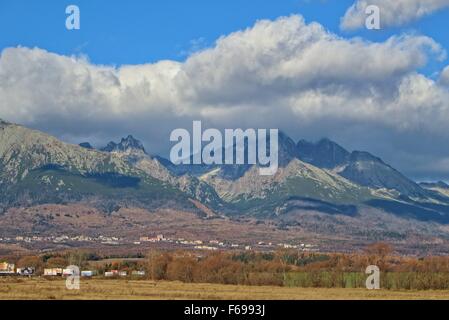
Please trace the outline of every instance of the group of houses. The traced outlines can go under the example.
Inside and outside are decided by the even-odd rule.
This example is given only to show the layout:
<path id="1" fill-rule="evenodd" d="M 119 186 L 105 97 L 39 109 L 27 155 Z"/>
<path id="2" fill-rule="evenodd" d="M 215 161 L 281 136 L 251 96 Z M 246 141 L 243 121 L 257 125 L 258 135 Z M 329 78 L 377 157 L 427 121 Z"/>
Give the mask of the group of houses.
<path id="1" fill-rule="evenodd" d="M 32 267 L 19 268 L 15 269 L 15 264 L 13 264 L 6 262 L 0 262 L 0 276 L 9 276 L 13 275 L 30 276 L 34 274 L 36 270 Z"/>
<path id="2" fill-rule="evenodd" d="M 142 236 L 139 240 L 134 242 L 135 245 L 139 245 L 143 243 L 167 243 L 175 245 L 190 246 L 197 250 L 215 251 L 223 249 L 240 250 L 250 251 L 257 250 L 273 250 L 277 247 L 279 248 L 299 250 L 305 252 L 315 252 L 320 250 L 315 245 L 303 243 L 299 244 L 279 243 L 265 242 L 261 241 L 256 244 L 239 244 L 216 240 L 205 241 L 201 240 L 187 240 L 183 238 L 173 239 L 165 236 L 162 233 L 154 237 Z"/>
<path id="3" fill-rule="evenodd" d="M 56 244 L 65 243 L 90 243 L 113 244 L 119 244 L 123 240 L 117 237 L 100 235 L 95 237 L 83 235 L 71 235 L 73 236 L 65 235 L 39 236 L 39 235 L 28 236 L 22 235 L 24 236 L 8 237 L 0 237 L 0 243 L 9 243 L 13 244 L 24 243 L 52 243 Z"/>
<path id="4" fill-rule="evenodd" d="M 104 274 L 105 277 L 124 277 L 128 276 L 128 272 L 126 271 L 113 270 L 109 271 L 106 271 Z M 133 276 L 137 276 L 142 277 L 140 276 L 145 276 L 145 271 L 132 271 L 131 274 Z"/>
<path id="5" fill-rule="evenodd" d="M 43 275 L 48 277 L 59 276 L 64 276 L 64 277 L 68 276 L 72 276 L 75 274 L 75 270 L 74 270 L 70 268 L 65 269 L 63 268 L 46 268 Z M 93 271 L 88 270 L 84 271 L 81 271 L 81 276 L 84 277 L 92 277 L 96 275 L 96 271 Z"/>
<path id="6" fill-rule="evenodd" d="M 16 275 L 21 276 L 31 276 L 36 274 L 35 268 L 31 267 L 19 268 L 15 269 L 15 265 L 7 262 L 0 262 L 0 276 L 12 276 Z M 66 277 L 75 275 L 75 270 L 71 268 L 45 268 L 42 276 L 49 277 Z M 105 271 L 104 274 L 105 277 L 124 277 L 128 276 L 128 271 L 110 270 L 112 271 Z M 80 277 L 92 277 L 98 275 L 98 272 L 94 270 L 84 270 L 80 272 Z M 146 275 L 145 271 L 141 270 L 135 270 L 131 271 L 130 275 L 136 277 L 142 277 Z"/>
<path id="7" fill-rule="evenodd" d="M 69 269 L 59 268 L 49 268 L 44 270 L 44 276 L 49 277 L 63 276 L 64 277 L 71 276 L 75 275 L 75 270 L 68 268 Z M 110 270 L 112 271 L 105 271 L 104 274 L 105 277 L 124 277 L 128 276 L 128 271 Z M 80 272 L 80 277 L 90 277 L 97 276 L 98 272 L 95 270 L 84 270 Z M 132 276 L 145 276 L 145 271 L 138 270 L 140 271 L 133 271 L 129 274 Z"/>

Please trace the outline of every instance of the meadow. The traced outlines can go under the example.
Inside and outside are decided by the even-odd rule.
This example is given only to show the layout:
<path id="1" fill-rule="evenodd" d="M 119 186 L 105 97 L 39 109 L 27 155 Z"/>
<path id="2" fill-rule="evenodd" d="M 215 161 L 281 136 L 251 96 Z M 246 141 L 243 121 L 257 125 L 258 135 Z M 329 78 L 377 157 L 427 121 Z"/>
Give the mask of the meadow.
<path id="1" fill-rule="evenodd" d="M 97 279 L 81 280 L 80 290 L 66 290 L 64 279 L 51 280 L 40 278 L 25 279 L 21 278 L 0 278 L 0 300 L 116 300 L 241 300 L 423 300 L 443 299 L 449 301 L 449 291 L 437 290 L 418 291 L 380 290 L 373 291 L 362 289 L 314 288 L 301 288 L 270 286 L 248 286 L 234 285 L 185 283 L 169 281 L 134 280 L 114 279 Z"/>
<path id="2" fill-rule="evenodd" d="M 33 278 L 13 277 L 0 277 L 0 299 L 213 299 L 236 300 L 257 299 L 344 299 L 449 299 L 449 256 L 406 257 L 394 255 L 389 244 L 379 243 L 369 247 L 363 252 L 348 254 L 302 252 L 282 249 L 272 252 L 228 252 L 164 251 L 152 250 L 144 256 L 134 257 L 112 257 L 91 252 L 71 251 L 30 256 L 5 257 L 5 261 L 15 263 L 17 267 L 31 267 L 35 270 Z M 81 279 L 81 291 L 71 291 L 66 289 L 64 280 L 61 276 L 50 278 L 42 277 L 45 268 L 63 268 L 68 265 L 80 266 L 80 270 L 93 270 L 97 276 Z M 372 291 L 366 289 L 366 267 L 374 264 L 379 270 L 379 285 L 382 290 Z M 114 278 L 111 270 L 117 270 Z M 113 277 L 105 277 L 108 272 Z M 136 276 L 135 271 L 143 273 Z M 118 270 L 122 274 L 118 278 Z"/>

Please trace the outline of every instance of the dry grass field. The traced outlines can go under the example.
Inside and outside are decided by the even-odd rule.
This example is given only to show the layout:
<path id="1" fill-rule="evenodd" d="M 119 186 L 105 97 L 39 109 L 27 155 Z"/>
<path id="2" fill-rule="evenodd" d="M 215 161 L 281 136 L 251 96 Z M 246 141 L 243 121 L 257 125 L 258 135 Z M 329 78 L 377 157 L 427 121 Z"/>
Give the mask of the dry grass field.
<path id="1" fill-rule="evenodd" d="M 111 299 L 115 300 L 140 299 L 150 300 L 154 299 L 161 300 L 175 300 L 179 299 L 196 300 L 260 300 L 268 299 L 281 300 L 317 300 L 321 299 L 328 300 L 347 300 L 392 299 L 396 300 L 413 299 L 442 299 L 449 300 L 449 291 L 371 291 L 360 289 L 330 289 L 266 287 L 233 286 L 209 284 L 187 284 L 176 282 L 163 282 L 101 279 L 81 280 L 81 287 L 79 291 L 70 291 L 65 288 L 65 281 L 61 279 L 55 280 L 48 280 L 40 278 L 30 279 L 6 278 L 0 278 L 0 299 L 25 299 L 68 300 L 79 299 L 92 300 L 97 299 L 106 300 Z"/>

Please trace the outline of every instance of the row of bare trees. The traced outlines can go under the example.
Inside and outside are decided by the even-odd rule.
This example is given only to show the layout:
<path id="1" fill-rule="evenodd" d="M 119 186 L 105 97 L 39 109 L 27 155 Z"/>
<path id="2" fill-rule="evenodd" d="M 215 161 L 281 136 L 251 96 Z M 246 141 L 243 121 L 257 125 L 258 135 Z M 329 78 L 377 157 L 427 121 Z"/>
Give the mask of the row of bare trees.
<path id="1" fill-rule="evenodd" d="M 37 256 L 26 256 L 15 259 L 18 267 L 35 267 L 38 273 L 46 267 L 64 267 L 68 265 L 76 265 L 98 271 L 99 275 L 108 270 L 145 270 L 148 279 L 155 280 L 180 281 L 188 283 L 212 283 L 246 285 L 308 286 L 317 287 L 363 287 L 366 279 L 365 270 L 368 265 L 377 265 L 382 273 L 382 288 L 409 289 L 449 289 L 449 257 L 402 257 L 394 254 L 389 244 L 379 243 L 367 247 L 364 252 L 351 254 L 327 253 L 309 253 L 296 250 L 284 249 L 271 252 L 237 252 L 223 251 L 206 253 L 194 251 L 150 251 L 144 259 L 116 259 L 114 263 L 109 260 L 92 262 L 92 254 L 78 251 Z M 104 258 L 95 256 L 96 260 Z"/>

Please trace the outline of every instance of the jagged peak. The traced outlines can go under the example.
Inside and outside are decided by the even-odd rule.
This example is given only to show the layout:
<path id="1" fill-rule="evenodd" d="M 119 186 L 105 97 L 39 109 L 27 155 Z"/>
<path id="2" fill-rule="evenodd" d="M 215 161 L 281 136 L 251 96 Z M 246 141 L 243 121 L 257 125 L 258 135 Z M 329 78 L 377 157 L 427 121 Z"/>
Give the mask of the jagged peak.
<path id="1" fill-rule="evenodd" d="M 144 153 L 146 153 L 145 149 L 141 141 L 140 141 L 136 139 L 131 135 L 127 135 L 129 136 L 122 138 L 120 142 L 116 143 L 112 141 L 108 143 L 106 147 L 105 147 L 100 150 L 107 152 L 123 152 L 135 150 L 140 151 Z"/>
<path id="2" fill-rule="evenodd" d="M 86 149 L 92 150 L 95 148 L 88 142 L 82 142 L 84 143 L 80 143 L 79 146 Z"/>
<path id="3" fill-rule="evenodd" d="M 125 149 L 126 150 L 131 149 L 135 149 L 143 151 L 145 154 L 145 149 L 141 141 L 140 141 L 136 139 L 131 135 L 128 135 L 126 138 L 122 138 L 121 141 L 119 145 L 123 146 Z"/>
<path id="4" fill-rule="evenodd" d="M 293 139 L 284 132 L 283 131 L 279 131 L 279 139 L 281 143 L 286 144 L 292 145 L 296 145 L 296 144 Z"/>

